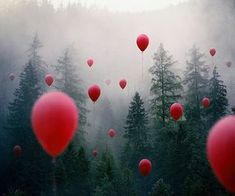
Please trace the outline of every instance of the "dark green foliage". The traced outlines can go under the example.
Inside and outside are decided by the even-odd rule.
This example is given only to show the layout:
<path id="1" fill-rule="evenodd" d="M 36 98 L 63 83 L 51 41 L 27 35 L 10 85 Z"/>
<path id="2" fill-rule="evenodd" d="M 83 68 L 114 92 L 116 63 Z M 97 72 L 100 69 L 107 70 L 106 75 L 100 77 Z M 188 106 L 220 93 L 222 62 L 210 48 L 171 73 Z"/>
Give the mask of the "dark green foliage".
<path id="1" fill-rule="evenodd" d="M 201 117 L 201 113 L 200 108 L 202 98 L 207 95 L 208 83 L 208 69 L 206 65 L 204 60 L 205 56 L 206 55 L 202 54 L 196 46 L 193 46 L 189 51 L 189 60 L 186 61 L 186 70 L 184 74 L 184 84 L 186 85 L 187 89 L 186 98 L 187 96 L 187 104 L 186 104 L 188 109 L 186 115 L 186 119 L 195 117 L 195 119 L 199 119 Z"/>
<path id="2" fill-rule="evenodd" d="M 228 99 L 226 98 L 227 92 L 226 87 L 221 79 L 216 67 L 214 67 L 213 74 L 213 75 L 209 82 L 209 95 L 211 102 L 211 104 L 207 111 L 211 125 L 217 121 L 221 117 L 226 115 L 228 106 Z"/>
<path id="3" fill-rule="evenodd" d="M 152 82 L 151 91 L 152 95 L 151 102 L 151 109 L 154 119 L 158 121 L 163 125 L 161 126 L 166 126 L 166 122 L 170 121 L 169 120 L 169 111 L 170 105 L 174 103 L 176 101 L 181 97 L 180 91 L 182 90 L 182 86 L 180 82 L 180 77 L 174 74 L 170 69 L 175 63 L 172 56 L 168 55 L 168 52 L 164 49 L 163 44 L 160 44 L 160 46 L 158 49 L 157 53 L 154 54 L 154 58 L 155 64 L 150 68 L 150 72 L 152 75 Z"/>
<path id="4" fill-rule="evenodd" d="M 81 75 L 78 75 L 78 71 L 76 64 L 74 63 L 74 59 L 75 57 L 73 48 L 67 48 L 59 59 L 57 65 L 55 66 L 56 76 L 55 80 L 56 84 L 55 84 L 57 89 L 66 93 L 75 100 L 76 104 L 79 109 L 79 130 L 77 133 L 76 141 L 80 146 L 83 141 L 84 143 L 84 136 L 85 130 L 84 130 L 86 123 L 86 112 L 87 114 L 86 105 L 86 95 L 83 88 L 82 83 Z"/>
<path id="5" fill-rule="evenodd" d="M 126 143 L 123 151 L 122 158 L 123 165 L 124 165 L 130 168 L 134 169 L 138 163 L 138 161 L 149 155 L 145 152 L 148 152 L 150 149 L 149 136 L 148 123 L 148 119 L 147 114 L 144 107 L 144 103 L 141 98 L 138 92 L 137 91 L 130 104 L 129 109 L 128 115 L 126 121 L 124 137 L 126 139 Z"/>
<path id="6" fill-rule="evenodd" d="M 20 81 L 19 86 L 16 90 L 14 94 L 15 98 L 13 102 L 9 104 L 9 113 L 7 122 L 6 129 L 8 133 L 9 141 L 10 141 L 8 147 L 7 145 L 8 153 L 6 156 L 9 160 L 9 169 L 5 170 L 6 182 L 11 184 L 12 188 L 22 190 L 31 195 L 40 193 L 48 189 L 48 186 L 50 186 L 51 180 L 50 178 L 51 164 L 49 156 L 46 155 L 37 141 L 35 137 L 31 128 L 30 116 L 33 105 L 37 98 L 42 94 L 42 90 L 40 86 L 39 70 L 40 70 L 39 64 L 40 57 L 38 53 L 39 46 L 32 44 L 32 45 L 29 51 L 33 54 L 28 62 L 25 67 L 20 76 Z M 22 156 L 17 158 L 13 156 L 12 150 L 15 145 L 20 145 L 23 150 Z M 35 37 L 32 43 L 35 43 Z M 40 43 L 38 39 L 37 38 L 37 43 Z"/>
<path id="7" fill-rule="evenodd" d="M 151 192 L 150 194 L 149 192 L 149 196 L 168 196 L 172 195 L 170 190 L 170 186 L 164 183 L 163 179 L 161 179 L 157 181 L 154 185 Z"/>

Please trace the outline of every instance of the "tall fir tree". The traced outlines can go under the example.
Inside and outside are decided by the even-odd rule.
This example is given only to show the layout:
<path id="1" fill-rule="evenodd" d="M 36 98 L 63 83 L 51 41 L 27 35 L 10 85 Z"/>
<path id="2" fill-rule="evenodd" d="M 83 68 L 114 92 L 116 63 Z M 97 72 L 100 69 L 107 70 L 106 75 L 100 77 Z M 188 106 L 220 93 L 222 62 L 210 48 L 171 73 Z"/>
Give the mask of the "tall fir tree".
<path id="1" fill-rule="evenodd" d="M 139 160 L 148 156 L 147 154 L 151 149 L 150 143 L 149 140 L 148 121 L 148 117 L 144 107 L 144 103 L 140 96 L 138 92 L 137 91 L 130 104 L 129 109 L 129 110 L 126 121 L 124 137 L 126 139 L 126 143 L 122 154 L 122 160 L 123 164 L 129 168 L 130 168 L 134 169 Z"/>
<path id="2" fill-rule="evenodd" d="M 225 115 L 228 111 L 228 99 L 226 98 L 227 94 L 227 90 L 225 84 L 224 86 L 224 82 L 220 79 L 220 76 L 217 70 L 216 66 L 215 66 L 213 71 L 213 75 L 209 82 L 209 95 L 211 102 L 210 106 L 207 111 L 207 115 L 208 113 L 209 115 L 210 126 L 214 124 L 218 119 Z"/>
<path id="3" fill-rule="evenodd" d="M 7 169 L 5 174 L 6 178 L 5 181 L 11 186 L 6 188 L 14 188 L 25 191 L 28 195 L 36 195 L 40 194 L 49 189 L 48 187 L 51 185 L 51 160 L 49 156 L 45 154 L 41 147 L 38 143 L 34 135 L 31 127 L 30 116 L 32 107 L 34 103 L 37 99 L 42 93 L 42 87 L 40 85 L 43 80 L 40 76 L 40 73 L 43 73 L 43 70 L 40 70 L 39 61 L 41 58 L 38 53 L 39 47 L 33 43 L 35 43 L 35 37 L 29 51 L 34 56 L 30 56 L 30 60 L 26 65 L 20 76 L 19 86 L 16 90 L 14 94 L 15 98 L 13 102 L 9 104 L 9 113 L 6 128 L 9 134 L 8 137 L 10 141 L 10 145 L 6 147 L 9 149 L 7 157 L 11 158 L 9 161 L 10 167 L 8 171 Z M 12 151 L 14 145 L 20 145 L 23 151 L 22 156 L 17 158 L 13 156 Z M 37 38 L 37 43 L 40 43 L 39 39 Z"/>
<path id="4" fill-rule="evenodd" d="M 55 84 L 57 89 L 62 91 L 66 93 L 75 100 L 76 104 L 79 109 L 79 130 L 77 133 L 76 139 L 75 139 L 80 146 L 84 141 L 84 137 L 86 122 L 86 115 L 87 111 L 86 106 L 86 95 L 83 88 L 81 75 L 78 74 L 78 67 L 74 62 L 74 57 L 75 57 L 74 53 L 74 49 L 72 47 L 65 49 L 65 50 L 63 54 L 58 60 L 58 62 L 55 67 L 56 75 L 56 79 Z"/>
<path id="5" fill-rule="evenodd" d="M 86 153 L 83 148 L 85 144 L 85 137 L 86 115 L 87 111 L 86 106 L 86 96 L 82 86 L 82 80 L 78 73 L 78 69 L 74 61 L 74 52 L 73 48 L 67 48 L 59 59 L 57 65 L 54 67 L 56 72 L 55 85 L 57 89 L 66 93 L 75 100 L 76 104 L 79 109 L 79 129 L 76 134 L 72 142 L 67 149 L 60 159 L 57 168 L 57 173 L 64 173 L 64 177 L 66 180 L 57 179 L 61 185 L 61 187 L 65 187 L 66 192 L 61 191 L 62 193 L 66 193 L 68 195 L 78 194 L 83 195 L 89 195 L 89 187 L 90 183 L 89 174 L 90 167 L 89 166 L 89 161 L 86 156 Z"/>
<path id="6" fill-rule="evenodd" d="M 184 74 L 184 83 L 187 87 L 187 94 L 186 92 L 187 100 L 187 105 L 188 111 L 186 115 L 187 115 L 187 119 L 190 118 L 200 119 L 201 117 L 200 104 L 201 106 L 201 99 L 207 94 L 208 86 L 207 87 L 208 81 L 208 68 L 204 60 L 204 54 L 200 52 L 199 48 L 198 48 L 194 45 L 189 51 L 189 60 L 186 61 L 186 70 Z"/>
<path id="7" fill-rule="evenodd" d="M 152 82 L 151 91 L 152 95 L 151 104 L 151 110 L 156 122 L 160 122 L 163 127 L 165 127 L 166 123 L 169 119 L 169 108 L 171 104 L 178 100 L 181 96 L 182 85 L 181 85 L 180 81 L 180 77 L 174 74 L 170 69 L 175 63 L 172 56 L 171 57 L 165 49 L 164 50 L 163 44 L 160 44 L 159 49 L 158 47 L 157 53 L 154 54 L 154 61 L 155 61 L 154 65 L 150 68 L 150 72 L 152 75 Z"/>

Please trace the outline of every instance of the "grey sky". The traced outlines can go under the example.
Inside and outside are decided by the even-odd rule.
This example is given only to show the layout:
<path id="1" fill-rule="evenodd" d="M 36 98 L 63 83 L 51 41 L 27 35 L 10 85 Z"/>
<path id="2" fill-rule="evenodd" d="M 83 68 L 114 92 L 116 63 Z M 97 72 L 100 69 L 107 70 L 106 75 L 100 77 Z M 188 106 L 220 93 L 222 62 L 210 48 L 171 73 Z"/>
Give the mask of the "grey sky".
<path id="1" fill-rule="evenodd" d="M 100 8 L 106 8 L 113 11 L 128 11 L 132 12 L 141 11 L 155 10 L 164 8 L 169 6 L 172 5 L 178 4 L 178 3 L 187 1 L 189 0 L 51 0 L 56 4 L 54 5 L 59 6 L 62 2 L 62 4 L 66 4 L 70 2 L 80 2 L 84 5 L 88 6 L 92 6 Z"/>

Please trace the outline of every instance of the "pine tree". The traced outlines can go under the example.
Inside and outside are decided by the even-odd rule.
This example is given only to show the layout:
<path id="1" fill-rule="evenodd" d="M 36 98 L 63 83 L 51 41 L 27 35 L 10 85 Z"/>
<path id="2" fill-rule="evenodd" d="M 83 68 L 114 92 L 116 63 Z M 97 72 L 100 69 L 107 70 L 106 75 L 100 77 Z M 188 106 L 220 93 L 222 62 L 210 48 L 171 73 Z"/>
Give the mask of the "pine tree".
<path id="1" fill-rule="evenodd" d="M 80 120 L 79 125 L 79 130 L 75 139 L 77 144 L 81 145 L 84 141 L 84 137 L 86 121 L 86 112 L 87 114 L 86 105 L 86 95 L 82 86 L 82 81 L 81 76 L 78 75 L 78 71 L 77 67 L 74 63 L 73 61 L 74 55 L 73 51 L 74 52 L 73 48 L 67 48 L 59 59 L 57 65 L 55 66 L 56 76 L 55 83 L 56 81 L 56 88 L 66 93 L 75 100 L 76 104 L 79 109 L 79 116 Z"/>
<path id="2" fill-rule="evenodd" d="M 9 133 L 8 138 L 9 136 L 11 142 L 8 147 L 9 153 L 7 157 L 10 157 L 10 170 L 6 170 L 6 179 L 5 181 L 15 188 L 26 192 L 31 195 L 38 194 L 46 190 L 51 183 L 50 172 L 51 174 L 51 159 L 47 156 L 38 143 L 35 137 L 31 128 L 30 116 L 33 105 L 36 100 L 42 93 L 42 89 L 40 85 L 41 78 L 39 78 L 39 72 L 40 68 L 37 63 L 41 58 L 38 54 L 38 47 L 32 44 L 32 45 L 29 51 L 36 55 L 32 57 L 26 65 L 20 76 L 20 81 L 19 86 L 16 90 L 14 94 L 15 98 L 13 102 L 9 104 L 9 114 L 6 129 Z M 23 148 L 23 153 L 21 157 L 17 158 L 13 157 L 12 150 L 15 145 L 19 145 Z"/>
<path id="3" fill-rule="evenodd" d="M 86 155 L 85 151 L 83 147 L 80 147 L 78 151 L 75 151 L 75 149 L 72 144 L 71 144 L 66 151 L 62 157 L 58 159 L 58 164 L 56 164 L 56 179 L 57 185 L 59 188 L 58 193 L 61 195 L 89 195 L 90 181 L 89 177 L 90 163 L 86 156 Z"/>
<path id="4" fill-rule="evenodd" d="M 184 75 L 185 75 L 184 79 L 184 83 L 187 87 L 187 103 L 188 113 L 186 114 L 187 118 L 191 118 L 195 117 L 195 119 L 200 119 L 201 117 L 201 113 L 200 108 L 201 100 L 205 95 L 206 97 L 208 78 L 208 69 L 205 63 L 204 58 L 204 54 L 201 53 L 198 48 L 194 45 L 190 51 L 189 50 L 190 59 L 186 61 L 187 66 Z"/>
<path id="5" fill-rule="evenodd" d="M 172 56 L 168 55 L 168 52 L 164 49 L 163 44 L 160 44 L 160 46 L 157 51 L 154 55 L 155 64 L 150 68 L 150 72 L 153 76 L 152 80 L 151 93 L 152 93 L 151 106 L 152 113 L 154 117 L 157 121 L 160 121 L 163 127 L 166 126 L 166 123 L 169 119 L 169 111 L 170 105 L 176 101 L 181 97 L 180 92 L 182 89 L 182 87 L 180 83 L 180 77 L 174 74 L 170 69 L 175 63 Z"/>
<path id="6" fill-rule="evenodd" d="M 55 67 L 56 75 L 56 88 L 68 94 L 75 100 L 76 104 L 79 109 L 79 129 L 73 141 L 69 146 L 68 149 L 61 158 L 60 163 L 61 167 L 56 168 L 58 173 L 65 171 L 65 176 L 66 180 L 63 185 L 67 191 L 66 194 L 76 193 L 81 195 L 85 195 L 89 193 L 89 162 L 87 158 L 86 159 L 86 154 L 83 148 L 85 139 L 84 137 L 86 122 L 86 115 L 87 111 L 85 107 L 86 107 L 86 97 L 84 91 L 82 87 L 82 81 L 78 74 L 77 68 L 73 61 L 74 56 L 73 53 L 74 52 L 72 48 L 67 48 L 64 52 L 63 56 L 58 59 L 58 63 Z M 80 147 L 80 150 L 77 148 Z"/>
<path id="7" fill-rule="evenodd" d="M 135 169 L 136 165 L 141 158 L 145 158 L 150 149 L 149 137 L 148 124 L 148 119 L 147 114 L 144 107 L 144 103 L 141 98 L 138 92 L 137 91 L 130 104 L 129 109 L 129 110 L 126 121 L 124 137 L 126 139 L 126 143 L 124 149 L 122 157 L 123 161 L 123 165 L 124 164 L 130 168 Z"/>
<path id="8" fill-rule="evenodd" d="M 223 82 L 220 78 L 220 76 L 217 70 L 216 66 L 215 66 L 213 71 L 213 75 L 209 82 L 209 95 L 211 102 L 211 104 L 207 111 L 207 112 L 209 115 L 210 126 L 214 124 L 218 119 L 225 115 L 226 115 L 227 111 L 228 103 L 228 99 L 226 98 L 227 92 L 226 87 Z"/>
<path id="9" fill-rule="evenodd" d="M 170 190 L 170 186 L 164 183 L 163 179 L 161 179 L 157 181 L 154 185 L 151 192 L 150 194 L 149 192 L 149 196 L 168 196 L 172 195 L 172 194 Z"/>

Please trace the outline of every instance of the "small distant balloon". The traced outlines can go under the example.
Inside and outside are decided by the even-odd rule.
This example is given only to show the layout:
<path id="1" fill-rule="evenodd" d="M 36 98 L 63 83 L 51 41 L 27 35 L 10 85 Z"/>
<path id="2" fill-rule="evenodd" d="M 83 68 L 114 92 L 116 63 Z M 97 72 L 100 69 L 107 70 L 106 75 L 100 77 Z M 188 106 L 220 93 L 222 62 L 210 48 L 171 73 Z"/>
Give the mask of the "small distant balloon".
<path id="1" fill-rule="evenodd" d="M 100 96 L 101 92 L 100 87 L 97 85 L 92 85 L 88 90 L 88 94 L 91 100 L 95 103 L 97 101 Z"/>
<path id="2" fill-rule="evenodd" d="M 93 150 L 92 153 L 93 156 L 96 157 L 98 153 L 97 150 Z"/>
<path id="3" fill-rule="evenodd" d="M 208 108 L 210 106 L 210 102 L 209 98 L 205 97 L 204 99 L 203 97 L 202 104 L 204 108 Z"/>
<path id="4" fill-rule="evenodd" d="M 114 129 L 111 129 L 108 131 L 108 135 L 112 138 L 116 136 L 116 131 Z"/>
<path id="5" fill-rule="evenodd" d="M 229 67 L 229 69 L 232 65 L 232 63 L 233 62 L 230 61 L 226 62 L 227 67 Z"/>
<path id="6" fill-rule="evenodd" d="M 234 154 L 235 146 L 235 118 L 234 114 L 229 116 L 225 117 L 218 121 L 212 128 L 209 133 L 209 135 L 207 141 L 207 154 L 208 160 L 211 166 L 211 167 L 219 181 L 228 191 L 235 193 L 235 182 L 234 178 L 235 174 L 235 158 Z"/>
<path id="7" fill-rule="evenodd" d="M 143 52 L 145 51 L 149 44 L 149 39 L 147 35 L 146 34 L 142 34 L 138 36 L 136 42 L 137 45 L 139 49 Z"/>
<path id="8" fill-rule="evenodd" d="M 170 110 L 171 117 L 176 121 L 177 121 L 182 117 L 183 113 L 183 106 L 179 103 L 175 103 L 171 105 Z"/>
<path id="9" fill-rule="evenodd" d="M 9 79 L 13 81 L 15 79 L 15 75 L 12 73 L 10 74 L 9 75 Z"/>
<path id="10" fill-rule="evenodd" d="M 216 49 L 215 48 L 211 48 L 209 51 L 211 56 L 213 56 L 211 57 L 215 56 L 216 52 Z"/>
<path id="11" fill-rule="evenodd" d="M 22 150 L 21 146 L 17 145 L 15 147 L 14 145 L 13 152 L 16 157 L 18 157 L 22 154 Z"/>
<path id="12" fill-rule="evenodd" d="M 107 86 L 108 84 L 108 87 L 111 83 L 111 80 L 109 79 L 108 78 L 105 82 Z"/>
<path id="13" fill-rule="evenodd" d="M 53 84 L 54 80 L 53 76 L 51 74 L 47 74 L 45 77 L 45 83 L 49 86 L 51 86 Z"/>
<path id="14" fill-rule="evenodd" d="M 152 169 L 152 164 L 150 160 L 146 159 L 142 159 L 139 163 L 139 171 L 143 176 L 147 176 L 151 173 Z"/>
<path id="15" fill-rule="evenodd" d="M 121 79 L 123 80 L 120 80 L 119 84 L 122 89 L 124 89 L 126 87 L 127 83 L 128 82 L 124 79 Z"/>
<path id="16" fill-rule="evenodd" d="M 92 66 L 94 62 L 93 59 L 89 59 L 88 58 L 87 63 L 90 68 Z"/>
<path id="17" fill-rule="evenodd" d="M 74 136 L 76 131 L 78 127 L 79 116 L 79 112 L 75 103 L 73 99 L 66 94 L 61 92 L 50 92 L 46 93 L 39 98 L 34 105 L 32 110 L 31 121 L 33 130 L 36 137 L 44 150 L 51 156 L 55 158 L 64 152 L 70 142 Z"/>

